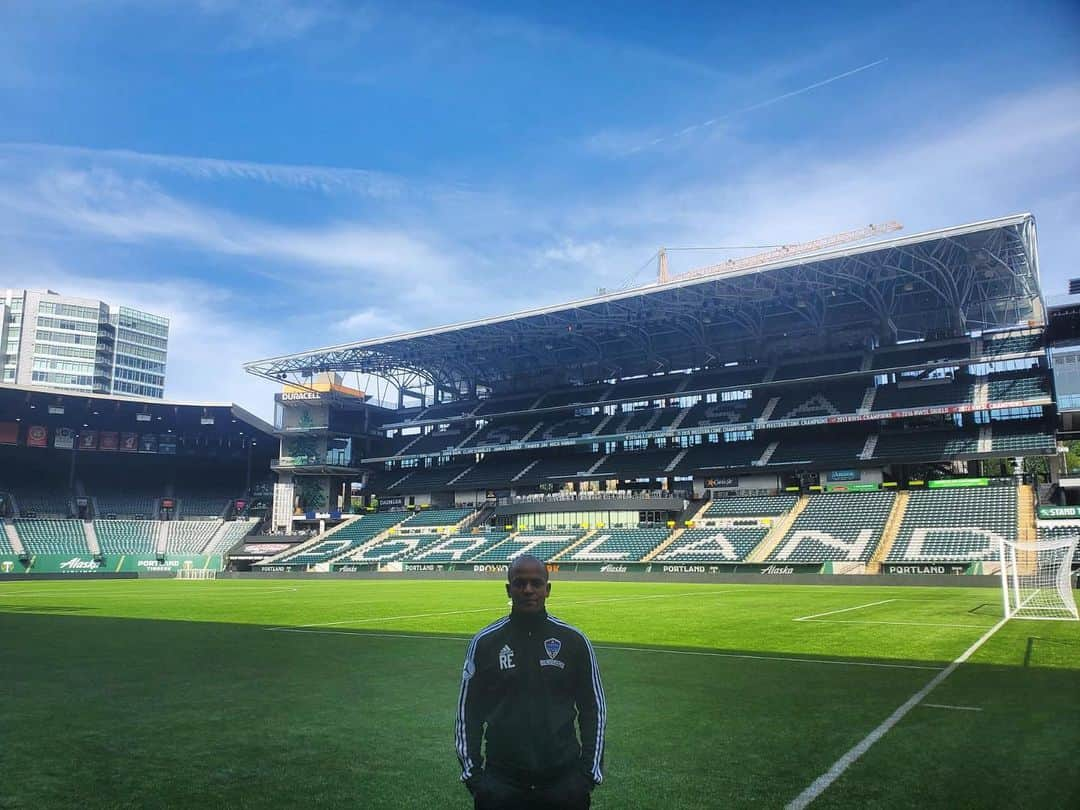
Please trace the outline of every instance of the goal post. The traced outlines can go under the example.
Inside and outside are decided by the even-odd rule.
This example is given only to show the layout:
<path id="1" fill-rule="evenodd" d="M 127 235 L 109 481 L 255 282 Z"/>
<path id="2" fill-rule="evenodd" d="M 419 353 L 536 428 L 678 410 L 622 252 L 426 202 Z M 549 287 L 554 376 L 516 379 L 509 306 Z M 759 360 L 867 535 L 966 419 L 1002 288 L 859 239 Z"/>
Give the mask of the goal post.
<path id="1" fill-rule="evenodd" d="M 1033 619 L 1080 620 L 1072 586 L 1072 568 L 1079 538 L 1074 536 L 1031 542 L 1016 542 L 1004 539 L 1000 540 L 1000 574 L 1005 618 Z"/>
<path id="2" fill-rule="evenodd" d="M 175 579 L 188 580 L 211 580 L 216 579 L 217 570 L 209 569 L 194 568 L 187 564 L 177 570 Z"/>

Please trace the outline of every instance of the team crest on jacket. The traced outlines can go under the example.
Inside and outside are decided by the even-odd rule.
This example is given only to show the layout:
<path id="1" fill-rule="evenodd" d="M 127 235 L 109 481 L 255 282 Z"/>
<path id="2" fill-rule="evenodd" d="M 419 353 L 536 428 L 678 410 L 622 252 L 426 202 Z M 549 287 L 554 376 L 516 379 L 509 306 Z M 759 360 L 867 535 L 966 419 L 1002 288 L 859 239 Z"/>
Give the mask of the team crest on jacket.
<path id="1" fill-rule="evenodd" d="M 547 638 L 544 643 L 545 649 L 550 659 L 556 658 L 561 648 L 561 641 L 556 638 Z"/>

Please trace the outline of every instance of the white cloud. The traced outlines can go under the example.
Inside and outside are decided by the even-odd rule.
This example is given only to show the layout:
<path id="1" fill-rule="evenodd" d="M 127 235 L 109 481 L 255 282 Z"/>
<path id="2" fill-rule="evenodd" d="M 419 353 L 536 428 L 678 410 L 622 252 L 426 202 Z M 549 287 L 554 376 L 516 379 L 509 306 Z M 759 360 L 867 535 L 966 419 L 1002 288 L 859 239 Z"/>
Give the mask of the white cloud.
<path id="1" fill-rule="evenodd" d="M 278 267 L 261 266 L 257 271 L 286 282 L 296 275 L 279 264 L 332 271 L 338 278 L 400 280 L 404 274 L 417 281 L 445 280 L 455 267 L 448 255 L 419 235 L 394 228 L 341 222 L 307 228 L 283 226 L 183 201 L 142 180 L 129 180 L 112 170 L 70 171 L 48 171 L 40 175 L 29 185 L 0 186 L 0 208 L 6 207 L 15 217 L 32 217 L 52 227 L 97 238 L 131 244 L 164 243 L 221 255 L 252 258 L 278 263 Z"/>
<path id="2" fill-rule="evenodd" d="M 385 173 L 348 168 L 302 165 L 272 164 L 240 160 L 228 160 L 205 157 L 151 153 L 122 149 L 93 149 L 81 147 L 35 143 L 0 143 L 0 152 L 21 159 L 80 162 L 99 167 L 116 167 L 142 171 L 155 170 L 184 175 L 203 180 L 236 180 L 325 193 L 345 193 L 360 194 L 380 199 L 397 199 L 417 194 L 426 197 L 434 194 L 455 193 L 450 190 L 422 189 L 404 183 L 401 179 Z"/>

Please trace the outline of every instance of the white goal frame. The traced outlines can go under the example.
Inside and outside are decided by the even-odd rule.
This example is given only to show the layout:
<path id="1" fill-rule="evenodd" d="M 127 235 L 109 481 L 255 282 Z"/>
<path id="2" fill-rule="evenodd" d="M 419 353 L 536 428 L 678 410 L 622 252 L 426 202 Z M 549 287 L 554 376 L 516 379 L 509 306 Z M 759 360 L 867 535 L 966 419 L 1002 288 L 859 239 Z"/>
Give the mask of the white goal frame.
<path id="1" fill-rule="evenodd" d="M 1072 588 L 1072 566 L 1080 538 L 1074 536 L 1031 542 L 1016 542 L 1002 538 L 999 544 L 1001 585 L 1005 619 L 1064 620 L 1080 621 L 1080 617 Z"/>
<path id="2" fill-rule="evenodd" d="M 211 580 L 216 579 L 217 570 L 213 569 L 205 569 L 189 567 L 182 567 L 177 570 L 175 579 L 188 580 Z"/>

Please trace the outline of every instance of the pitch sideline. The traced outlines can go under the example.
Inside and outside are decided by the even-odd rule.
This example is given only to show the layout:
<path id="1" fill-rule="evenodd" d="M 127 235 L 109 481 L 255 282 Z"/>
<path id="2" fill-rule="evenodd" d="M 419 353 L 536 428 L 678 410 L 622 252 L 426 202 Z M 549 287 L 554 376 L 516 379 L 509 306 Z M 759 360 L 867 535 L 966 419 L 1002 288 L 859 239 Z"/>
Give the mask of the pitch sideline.
<path id="1" fill-rule="evenodd" d="M 838 759 L 825 773 L 820 776 L 786 806 L 785 810 L 803 810 L 815 800 L 855 762 L 914 708 L 920 704 L 925 698 L 1000 629 L 1009 619 L 1003 618 L 969 647 L 947 667 L 940 672 L 858 743 Z"/>

